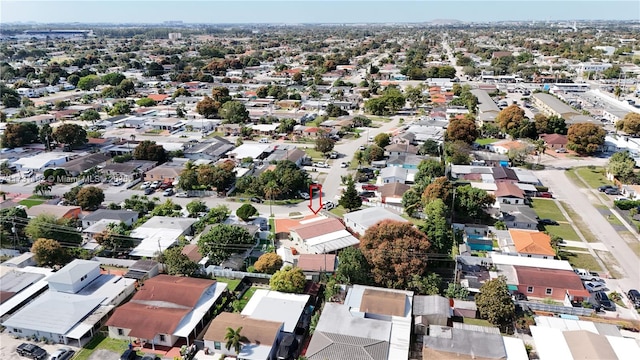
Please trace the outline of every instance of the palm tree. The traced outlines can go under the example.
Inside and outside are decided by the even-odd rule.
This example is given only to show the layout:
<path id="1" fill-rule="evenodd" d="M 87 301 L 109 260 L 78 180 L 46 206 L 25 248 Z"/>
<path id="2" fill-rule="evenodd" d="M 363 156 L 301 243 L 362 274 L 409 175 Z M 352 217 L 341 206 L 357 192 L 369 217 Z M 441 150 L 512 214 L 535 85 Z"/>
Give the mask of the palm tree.
<path id="1" fill-rule="evenodd" d="M 279 196 L 282 192 L 280 188 L 276 182 L 272 180 L 267 183 L 264 188 L 264 193 L 266 198 L 267 197 L 270 201 L 270 214 L 273 214 L 272 209 L 273 200 L 274 198 Z"/>
<path id="2" fill-rule="evenodd" d="M 240 327 L 234 330 L 234 329 L 228 326 L 227 332 L 224 338 L 226 342 L 225 346 L 227 350 L 231 350 L 233 348 L 237 356 L 240 352 L 242 347 L 242 342 L 248 342 L 248 339 L 242 335 L 241 336 L 241 331 L 243 327 Z"/>
<path id="3" fill-rule="evenodd" d="M 51 190 L 51 185 L 50 185 L 46 183 L 40 183 L 34 187 L 34 193 L 39 193 L 44 197 L 46 193 L 50 192 Z"/>
<path id="4" fill-rule="evenodd" d="M 622 90 L 620 86 L 616 86 L 614 89 L 614 94 L 617 99 L 619 98 L 622 92 Z"/>

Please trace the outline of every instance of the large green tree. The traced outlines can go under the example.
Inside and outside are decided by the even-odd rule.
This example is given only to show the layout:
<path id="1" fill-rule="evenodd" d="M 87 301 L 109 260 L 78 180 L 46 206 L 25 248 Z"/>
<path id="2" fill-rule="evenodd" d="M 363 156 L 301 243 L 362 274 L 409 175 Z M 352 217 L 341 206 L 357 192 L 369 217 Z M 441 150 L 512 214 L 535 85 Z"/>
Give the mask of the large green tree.
<path id="1" fill-rule="evenodd" d="M 257 215 L 259 213 L 257 209 L 252 205 L 250 204 L 243 204 L 241 207 L 236 210 L 236 214 L 241 220 L 246 221 Z"/>
<path id="2" fill-rule="evenodd" d="M 494 279 L 488 280 L 481 286 L 479 294 L 475 297 L 477 305 L 481 318 L 488 320 L 492 324 L 500 327 L 502 332 L 508 332 L 512 329 L 515 318 L 515 306 L 510 294 L 505 276 L 500 276 Z"/>
<path id="3" fill-rule="evenodd" d="M 589 123 L 578 123 L 570 126 L 568 130 L 567 137 L 568 143 L 567 148 L 583 155 L 589 155 L 595 153 L 604 142 L 606 131 L 600 126 Z"/>
<path id="4" fill-rule="evenodd" d="M 230 101 L 223 104 L 219 111 L 221 116 L 225 121 L 226 123 L 239 124 L 243 124 L 249 121 L 249 113 L 244 104 L 240 102 L 236 101 Z"/>
<path id="5" fill-rule="evenodd" d="M 88 76 L 81 77 L 78 82 L 77 87 L 82 90 L 86 91 L 95 89 L 97 86 L 101 84 L 101 80 L 99 76 L 95 75 L 86 75 Z"/>
<path id="6" fill-rule="evenodd" d="M 277 271 L 281 269 L 283 262 L 282 258 L 276 253 L 270 252 L 271 253 L 266 253 L 260 256 L 254 264 L 255 270 L 261 273 L 273 274 Z"/>
<path id="7" fill-rule="evenodd" d="M 351 176 L 348 176 L 346 184 L 346 188 L 339 200 L 339 205 L 348 210 L 348 211 L 352 211 L 358 209 L 362 206 L 362 200 L 359 195 L 355 187 L 355 182 Z"/>
<path id="8" fill-rule="evenodd" d="M 455 215 L 459 217 L 464 217 L 470 219 L 480 219 L 486 216 L 485 210 L 492 206 L 495 202 L 495 198 L 493 195 L 482 189 L 476 188 L 469 185 L 455 187 Z"/>
<path id="9" fill-rule="evenodd" d="M 271 278 L 269 283 L 271 290 L 273 290 L 288 293 L 301 293 L 304 289 L 306 282 L 306 278 L 301 268 L 293 268 L 287 265 L 286 267 L 275 272 Z"/>
<path id="10" fill-rule="evenodd" d="M 375 282 L 379 285 L 391 288 L 407 288 L 407 282 L 412 274 L 423 274 L 427 267 L 427 253 L 430 243 L 424 233 L 415 228 L 411 223 L 384 220 L 367 229 L 360 242 L 360 249 L 371 267 L 371 273 Z"/>
<path id="11" fill-rule="evenodd" d="M 543 114 L 539 113 L 534 116 L 535 127 L 538 134 L 556 134 L 567 135 L 567 126 L 565 121 L 563 118 L 556 116 L 552 116 L 548 117 Z"/>
<path id="12" fill-rule="evenodd" d="M 504 132 L 510 135 L 515 138 L 518 138 L 518 133 L 522 123 L 525 119 L 525 114 L 524 110 L 517 105 L 513 104 L 504 109 L 500 111 L 496 117 L 496 121 L 502 130 Z"/>
<path id="13" fill-rule="evenodd" d="M 60 242 L 64 244 L 80 244 L 82 241 L 82 236 L 72 225 L 72 219 L 57 219 L 55 216 L 47 214 L 42 214 L 30 220 L 25 229 L 25 233 L 34 240 L 39 238 L 52 239 Z"/>
<path id="14" fill-rule="evenodd" d="M 32 143 L 38 140 L 39 136 L 39 129 L 35 123 L 7 123 L 1 138 L 1 147 L 12 148 L 21 147 Z"/>
<path id="15" fill-rule="evenodd" d="M 617 130 L 620 130 L 627 134 L 632 136 L 636 136 L 640 135 L 640 114 L 634 113 L 628 113 L 623 119 L 616 122 L 615 126 Z"/>
<path id="16" fill-rule="evenodd" d="M 357 284 L 366 285 L 372 283 L 372 279 L 370 275 L 370 267 L 366 259 L 359 248 L 351 247 L 347 247 L 338 253 L 338 267 L 336 271 L 336 277 L 339 282 L 346 284 Z"/>
<path id="17" fill-rule="evenodd" d="M 218 265 L 229 258 L 233 254 L 243 252 L 254 247 L 256 243 L 256 239 L 245 229 L 241 227 L 232 225 L 221 224 L 214 227 L 208 232 L 202 235 L 198 241 L 198 246 L 202 255 L 207 256 L 214 264 Z"/>
<path id="18" fill-rule="evenodd" d="M 77 204 L 82 207 L 83 210 L 96 210 L 101 204 L 104 201 L 105 197 L 104 193 L 102 189 L 94 186 L 85 186 L 80 189 L 77 194 Z"/>
<path id="19" fill-rule="evenodd" d="M 431 252 L 442 254 L 450 254 L 453 246 L 453 236 L 450 225 L 448 224 L 446 219 L 447 215 L 447 207 L 441 199 L 436 199 L 426 204 L 423 211 L 426 217 L 424 222 L 421 227 L 421 230 L 424 231 L 431 244 Z"/>
<path id="20" fill-rule="evenodd" d="M 316 151 L 320 152 L 325 155 L 332 151 L 334 147 L 335 143 L 335 141 L 327 137 L 318 137 L 315 142 L 315 147 Z"/>
<path id="21" fill-rule="evenodd" d="M 68 256 L 64 248 L 60 244 L 59 242 L 51 239 L 42 238 L 38 238 L 33 244 L 30 250 L 34 255 L 35 261 L 39 266 L 52 267 L 58 265 L 63 265 L 68 261 Z"/>
<path id="22" fill-rule="evenodd" d="M 55 129 L 53 133 L 53 137 L 57 142 L 65 144 L 72 148 L 74 148 L 86 144 L 88 141 L 87 137 L 87 133 L 81 126 L 74 124 L 63 124 Z"/>
<path id="23" fill-rule="evenodd" d="M 634 181 L 636 177 L 634 171 L 636 163 L 634 159 L 630 156 L 628 151 L 622 151 L 614 154 L 610 157 L 607 168 L 607 171 L 611 174 L 617 179 L 625 183 L 630 183 Z"/>
<path id="24" fill-rule="evenodd" d="M 167 267 L 167 273 L 170 275 L 178 275 L 191 276 L 195 274 L 199 269 L 199 265 L 190 259 L 182 253 L 182 247 L 176 246 L 177 247 L 172 247 L 166 250 L 163 255 L 164 263 Z"/>
<path id="25" fill-rule="evenodd" d="M 167 159 L 167 153 L 163 146 L 158 144 L 154 141 L 144 140 L 137 145 L 133 152 L 133 157 L 137 160 L 146 160 L 155 161 L 159 163 L 164 163 Z"/>

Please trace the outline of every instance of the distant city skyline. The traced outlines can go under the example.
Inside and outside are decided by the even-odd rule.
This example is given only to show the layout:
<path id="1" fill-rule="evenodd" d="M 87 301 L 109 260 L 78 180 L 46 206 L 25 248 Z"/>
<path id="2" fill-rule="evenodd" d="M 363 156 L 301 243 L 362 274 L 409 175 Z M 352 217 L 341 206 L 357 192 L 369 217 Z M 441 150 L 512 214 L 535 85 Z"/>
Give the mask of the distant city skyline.
<path id="1" fill-rule="evenodd" d="M 466 22 L 584 20 L 639 20 L 640 2 L 636 0 L 599 1 L 589 0 L 540 1 L 532 0 L 496 0 L 492 1 L 474 0 L 459 1 L 455 0 L 444 1 L 427 0 L 405 1 L 355 0 L 348 1 L 328 0 L 291 0 L 287 1 L 253 0 L 222 1 L 218 0 L 190 0 L 184 1 L 168 0 L 98 1 L 84 0 L 0 0 L 0 23 L 26 22 L 47 23 L 138 23 L 157 24 L 169 21 L 181 21 L 185 23 L 227 24 L 232 23 L 284 23 L 288 24 L 309 23 L 417 23 L 443 19 L 458 20 Z"/>

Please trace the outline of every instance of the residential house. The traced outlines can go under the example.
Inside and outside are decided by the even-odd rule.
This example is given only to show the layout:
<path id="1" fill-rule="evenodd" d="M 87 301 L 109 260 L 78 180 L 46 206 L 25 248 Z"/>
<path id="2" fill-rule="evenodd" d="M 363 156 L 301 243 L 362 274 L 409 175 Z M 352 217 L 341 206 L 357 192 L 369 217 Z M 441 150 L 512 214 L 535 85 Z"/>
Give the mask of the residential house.
<path id="1" fill-rule="evenodd" d="M 127 272 L 123 277 L 134 279 L 142 282 L 143 281 L 158 275 L 160 272 L 160 268 L 161 264 L 157 261 L 145 259 L 142 259 L 137 261 L 129 267 Z"/>
<path id="2" fill-rule="evenodd" d="M 537 257 L 545 259 L 553 259 L 556 255 L 555 251 L 551 246 L 551 239 L 549 235 L 538 231 L 509 229 L 510 237 L 516 253 L 521 256 L 532 257 Z"/>
<path id="3" fill-rule="evenodd" d="M 214 138 L 194 144 L 188 143 L 184 151 L 184 157 L 191 160 L 197 160 L 201 159 L 210 160 L 215 162 L 223 158 L 226 153 L 232 150 L 235 146 L 227 140 L 216 136 Z"/>
<path id="4" fill-rule="evenodd" d="M 451 326 L 452 322 L 451 319 L 453 316 L 453 300 L 437 295 L 415 295 L 413 301 L 414 330 L 415 334 L 426 335 L 429 325 Z"/>
<path id="5" fill-rule="evenodd" d="M 517 279 L 517 285 L 518 291 L 524 294 L 528 297 L 539 298 L 551 298 L 558 301 L 565 301 L 566 291 L 585 291 L 583 284 L 580 278 L 574 271 L 518 266 L 514 266 Z"/>
<path id="6" fill-rule="evenodd" d="M 36 264 L 35 257 L 33 253 L 29 252 L 24 253 L 13 257 L 1 263 L 1 265 L 6 267 L 23 268 L 29 266 L 35 266 Z M 0 302 L 2 301 L 4 300 L 0 300 Z"/>
<path id="7" fill-rule="evenodd" d="M 530 146 L 519 140 L 501 140 L 484 146 L 488 149 L 488 150 L 499 154 L 508 154 L 512 150 L 521 150 L 526 148 Z"/>
<path id="8" fill-rule="evenodd" d="M 149 170 L 144 173 L 144 181 L 158 181 L 167 183 L 171 183 L 177 180 L 182 172 L 184 167 L 182 163 L 168 162 L 163 164 Z"/>
<path id="9" fill-rule="evenodd" d="M 336 271 L 338 263 L 338 259 L 336 254 L 301 254 L 298 259 L 296 267 L 302 269 L 308 279 L 315 281 L 319 281 L 322 275 L 326 275 L 331 276 Z"/>
<path id="10" fill-rule="evenodd" d="M 129 181 L 137 177 L 156 166 L 157 163 L 153 161 L 137 160 L 132 160 L 122 163 L 117 163 L 113 162 L 109 163 L 102 168 L 102 172 L 107 176 L 113 178 L 122 179 L 126 179 Z"/>
<path id="11" fill-rule="evenodd" d="M 471 165 L 477 165 L 495 167 L 508 167 L 510 164 L 510 160 L 506 154 L 499 154 L 486 151 L 473 151 L 472 154 L 474 160 Z"/>
<path id="12" fill-rule="evenodd" d="M 409 222 L 406 219 L 384 208 L 378 207 L 371 207 L 364 209 L 346 213 L 342 216 L 345 224 L 351 231 L 360 235 L 364 234 L 368 228 L 384 220 L 390 220 L 402 222 Z"/>
<path id="13" fill-rule="evenodd" d="M 470 92 L 478 98 L 477 113 L 477 119 L 480 127 L 486 123 L 495 123 L 495 120 L 500 111 L 500 110 L 492 98 L 491 98 L 486 90 L 478 89 L 474 89 Z"/>
<path id="14" fill-rule="evenodd" d="M 384 149 L 388 156 L 398 156 L 410 154 L 415 155 L 418 153 L 418 147 L 408 144 L 402 144 L 394 143 L 385 147 Z"/>
<path id="15" fill-rule="evenodd" d="M 378 187 L 376 191 L 379 195 L 380 200 L 382 203 L 397 204 L 401 204 L 402 200 L 403 194 L 410 189 L 410 186 L 405 184 L 399 183 L 388 183 Z"/>
<path id="16" fill-rule="evenodd" d="M 403 183 L 401 184 L 409 183 L 413 183 L 416 171 L 418 170 L 412 169 L 407 169 L 399 167 L 388 167 L 381 169 L 379 176 L 381 184 L 396 183 Z"/>
<path id="17" fill-rule="evenodd" d="M 493 178 L 496 183 L 501 182 L 518 182 L 518 177 L 514 169 L 508 167 L 496 166 L 491 168 Z"/>
<path id="18" fill-rule="evenodd" d="M 0 322 L 19 310 L 31 300 L 45 292 L 48 288 L 47 277 L 54 272 L 52 269 L 30 266 L 20 267 L 5 263 L 0 264 Z"/>
<path id="19" fill-rule="evenodd" d="M 72 153 L 60 152 L 44 152 L 28 157 L 22 157 L 12 163 L 18 171 L 31 170 L 38 172 L 42 172 L 47 168 L 56 168 L 70 160 L 73 155 Z"/>
<path id="20" fill-rule="evenodd" d="M 312 313 L 310 306 L 311 295 L 285 293 L 264 289 L 257 289 L 240 314 L 253 319 L 284 323 L 280 332 L 294 334 L 302 333 L 308 330 Z"/>
<path id="21" fill-rule="evenodd" d="M 138 219 L 138 212 L 135 211 L 123 210 L 99 209 L 89 214 L 88 214 L 82 218 L 82 227 L 86 229 L 87 228 L 93 225 L 101 220 L 110 220 L 115 223 L 123 223 L 129 226 L 133 225 Z"/>
<path id="22" fill-rule="evenodd" d="M 496 204 L 502 204 L 521 205 L 525 204 L 525 200 L 526 198 L 522 189 L 515 184 L 511 182 L 496 182 L 497 189 L 494 193 L 496 200 Z"/>
<path id="23" fill-rule="evenodd" d="M 390 166 L 388 167 L 394 166 L 401 167 L 407 169 L 417 169 L 422 161 L 425 160 L 425 157 L 420 155 L 407 154 L 405 155 L 396 155 L 390 156 L 387 160 L 383 160 L 385 166 Z M 374 163 L 372 161 L 372 166 Z"/>
<path id="24" fill-rule="evenodd" d="M 28 218 L 33 218 L 43 214 L 52 215 L 57 219 L 76 219 L 80 217 L 82 211 L 80 206 L 65 206 L 49 204 L 41 204 L 35 205 L 26 210 Z"/>
<path id="25" fill-rule="evenodd" d="M 213 319 L 203 337 L 204 345 L 211 352 L 218 355 L 227 356 L 235 356 L 239 359 L 252 360 L 268 360 L 275 359 L 277 354 L 278 345 L 282 339 L 282 330 L 284 324 L 280 321 L 269 321 L 256 319 L 237 313 L 222 312 Z M 226 336 L 229 328 L 236 330 L 242 328 L 240 333 L 244 339 L 242 343 L 240 352 L 236 353 L 234 349 L 227 350 L 226 345 Z"/>
<path id="26" fill-rule="evenodd" d="M 306 356 L 309 360 L 340 359 L 359 359 L 386 360 L 405 359 L 409 358 L 412 316 L 413 292 L 380 288 L 358 285 L 354 285 L 347 293 L 344 304 L 332 303 L 325 303 L 323 310 L 307 349 Z"/>
<path id="27" fill-rule="evenodd" d="M 470 250 L 479 251 L 491 251 L 493 248 L 493 236 L 491 231 L 488 226 L 484 225 L 472 224 L 453 224 L 454 230 L 461 230 L 463 233 L 463 239 L 464 243 L 468 245 Z"/>
<path id="28" fill-rule="evenodd" d="M 215 308 L 223 299 L 223 294 L 227 292 L 227 284 L 213 280 L 165 275 L 159 275 L 146 280 L 129 302 L 116 309 L 106 324 L 109 330 L 109 337 L 124 340 L 150 344 L 153 349 L 158 345 L 172 347 L 180 340 L 185 340 L 187 345 L 191 344 L 215 314 Z"/>
<path id="29" fill-rule="evenodd" d="M 111 158 L 105 154 L 101 153 L 96 153 L 80 157 L 69 161 L 58 167 L 67 171 L 71 176 L 75 177 L 99 165 L 103 164 Z"/>
<path id="30" fill-rule="evenodd" d="M 568 142 L 567 137 L 566 135 L 556 134 L 541 134 L 540 137 L 544 142 L 546 147 L 551 149 L 555 149 L 566 148 L 566 146 Z"/>
<path id="31" fill-rule="evenodd" d="M 33 300 L 2 323 L 9 333 L 15 336 L 27 337 L 34 336 L 58 343 L 83 347 L 103 325 L 105 319 L 113 308 L 123 302 L 135 289 L 135 281 L 112 275 L 100 274 L 100 263 L 93 261 L 76 259 L 55 273 L 48 276 L 46 280 L 50 289 Z"/>
<path id="32" fill-rule="evenodd" d="M 331 253 L 350 246 L 354 246 L 359 244 L 359 240 L 350 233 L 342 222 L 335 218 L 313 218 L 313 219 L 302 221 L 300 225 L 290 228 L 290 236 L 293 241 L 300 244 L 303 252 L 317 254 Z"/>
<path id="33" fill-rule="evenodd" d="M 168 248 L 176 244 L 180 236 L 192 234 L 192 225 L 198 220 L 193 218 L 181 218 L 161 216 L 154 216 L 146 222 L 132 231 L 129 237 L 142 239 L 138 245 L 129 253 L 130 256 L 137 257 L 153 257 L 159 252 L 163 252 Z"/>

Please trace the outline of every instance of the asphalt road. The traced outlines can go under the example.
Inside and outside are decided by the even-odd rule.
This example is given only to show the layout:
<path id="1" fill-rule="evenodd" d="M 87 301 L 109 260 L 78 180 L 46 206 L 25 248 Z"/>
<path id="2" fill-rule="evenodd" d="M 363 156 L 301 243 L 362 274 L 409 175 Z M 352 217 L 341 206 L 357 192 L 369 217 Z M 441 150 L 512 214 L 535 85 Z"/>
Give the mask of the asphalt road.
<path id="1" fill-rule="evenodd" d="M 598 240 L 602 242 L 615 258 L 626 276 L 618 281 L 622 288 L 626 290 L 633 288 L 640 288 L 640 263 L 639 259 L 613 227 L 598 211 L 589 200 L 587 196 L 588 189 L 579 188 L 570 181 L 566 176 L 564 170 L 545 170 L 536 172 L 541 181 L 550 188 L 556 198 L 563 201 L 582 217 L 589 229 Z"/>

